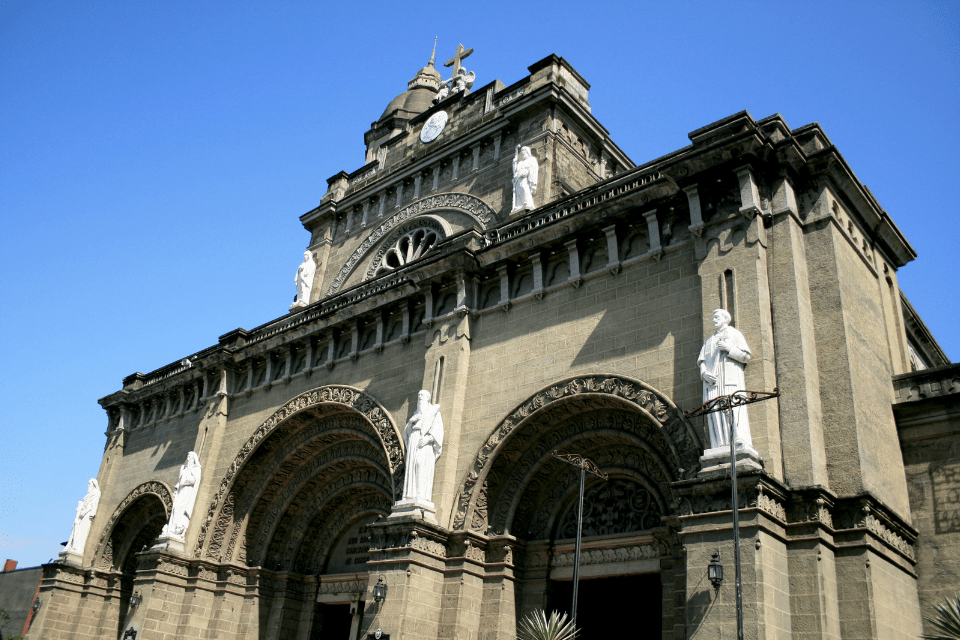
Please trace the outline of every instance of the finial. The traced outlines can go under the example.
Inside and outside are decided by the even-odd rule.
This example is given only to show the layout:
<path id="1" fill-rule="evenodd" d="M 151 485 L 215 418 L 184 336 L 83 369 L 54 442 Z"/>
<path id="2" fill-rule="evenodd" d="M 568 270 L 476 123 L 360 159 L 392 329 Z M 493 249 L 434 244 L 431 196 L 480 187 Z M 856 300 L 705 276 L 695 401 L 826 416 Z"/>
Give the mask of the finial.
<path id="1" fill-rule="evenodd" d="M 435 54 L 437 41 L 438 36 L 435 36 L 435 41 L 433 49 L 430 60 L 428 64 L 429 67 L 434 67 L 435 58 Z"/>

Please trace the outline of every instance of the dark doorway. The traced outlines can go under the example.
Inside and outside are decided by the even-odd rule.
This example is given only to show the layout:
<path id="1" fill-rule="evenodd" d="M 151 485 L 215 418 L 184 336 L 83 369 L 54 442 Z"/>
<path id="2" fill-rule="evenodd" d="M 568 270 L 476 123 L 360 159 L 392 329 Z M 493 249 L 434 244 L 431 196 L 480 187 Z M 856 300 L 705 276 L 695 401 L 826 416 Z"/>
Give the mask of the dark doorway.
<path id="1" fill-rule="evenodd" d="M 578 626 L 581 630 L 578 640 L 590 640 L 617 637 L 637 637 L 641 629 L 643 638 L 661 638 L 662 614 L 662 589 L 659 573 L 580 580 L 578 602 Z M 572 580 L 562 581 L 551 581 L 548 602 L 548 611 L 557 610 L 570 614 L 572 601 Z"/>
<path id="2" fill-rule="evenodd" d="M 311 640 L 348 640 L 352 621 L 349 604 L 331 604 L 317 603 L 311 633 Z"/>

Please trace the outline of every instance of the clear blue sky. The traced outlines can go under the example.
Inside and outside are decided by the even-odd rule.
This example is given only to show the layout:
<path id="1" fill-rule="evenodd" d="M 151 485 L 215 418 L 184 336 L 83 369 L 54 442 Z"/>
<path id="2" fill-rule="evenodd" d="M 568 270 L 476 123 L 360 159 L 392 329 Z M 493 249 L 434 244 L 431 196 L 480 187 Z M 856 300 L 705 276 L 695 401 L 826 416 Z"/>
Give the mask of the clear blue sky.
<path id="1" fill-rule="evenodd" d="M 530 10 L 525 3 L 175 2 L 35 2 L 0 0 L 0 481 L 0 555 L 34 566 L 56 555 L 69 534 L 75 507 L 99 467 L 107 418 L 95 400 L 120 388 L 124 375 L 150 371 L 215 343 L 218 336 L 237 327 L 250 328 L 284 314 L 294 294 L 293 275 L 308 239 L 297 217 L 317 205 L 330 175 L 363 165 L 363 133 L 428 58 L 436 35 L 439 60 L 446 60 L 460 42 L 476 51 L 466 62 L 481 86 L 497 77 L 508 85 L 525 76 L 527 66 L 553 52 L 563 56 L 590 82 L 593 113 L 637 164 L 689 144 L 686 133 L 746 108 L 756 119 L 780 112 L 792 128 L 817 120 L 914 246 L 920 257 L 899 272 L 900 283 L 951 359 L 960 358 L 957 282 L 960 120 L 960 2 L 808 2 L 795 3 L 551 2 Z"/>

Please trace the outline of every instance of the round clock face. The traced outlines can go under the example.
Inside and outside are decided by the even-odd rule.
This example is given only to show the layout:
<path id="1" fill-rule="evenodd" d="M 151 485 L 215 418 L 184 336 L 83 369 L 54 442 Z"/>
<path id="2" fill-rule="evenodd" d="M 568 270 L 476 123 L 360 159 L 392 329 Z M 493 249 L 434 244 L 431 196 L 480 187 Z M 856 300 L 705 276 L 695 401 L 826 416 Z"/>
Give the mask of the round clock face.
<path id="1" fill-rule="evenodd" d="M 429 143 L 438 137 L 443 130 L 448 118 L 448 114 L 443 111 L 439 111 L 431 116 L 424 125 L 420 134 L 420 138 L 423 143 Z"/>

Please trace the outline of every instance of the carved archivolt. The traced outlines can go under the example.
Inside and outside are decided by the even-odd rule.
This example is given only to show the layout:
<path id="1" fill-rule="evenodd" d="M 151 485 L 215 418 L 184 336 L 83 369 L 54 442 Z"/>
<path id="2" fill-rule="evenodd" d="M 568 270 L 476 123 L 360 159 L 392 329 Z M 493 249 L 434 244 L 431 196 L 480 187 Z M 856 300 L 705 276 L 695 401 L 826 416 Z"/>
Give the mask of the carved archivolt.
<path id="1" fill-rule="evenodd" d="M 223 544 L 223 537 L 235 511 L 236 494 L 231 490 L 238 477 L 239 472 L 263 440 L 288 420 L 297 419 L 297 415 L 312 409 L 327 406 L 339 407 L 360 414 L 375 430 L 385 455 L 392 487 L 396 490 L 397 482 L 402 482 L 403 446 L 399 430 L 384 407 L 372 397 L 357 388 L 331 384 L 302 393 L 288 402 L 259 426 L 240 450 L 219 484 L 202 525 L 194 551 L 194 557 L 200 557 L 208 536 L 212 531 L 212 525 L 217 521 L 218 546 Z"/>
<path id="2" fill-rule="evenodd" d="M 326 295 L 331 295 L 338 291 L 356 266 L 384 237 L 398 225 L 410 219 L 427 213 L 445 210 L 450 210 L 466 214 L 475 219 L 480 229 L 484 230 L 497 221 L 493 210 L 482 200 L 472 195 L 460 193 L 444 193 L 426 197 L 412 203 L 384 221 L 365 238 L 338 272 L 327 291 Z"/>
<path id="3" fill-rule="evenodd" d="M 105 559 L 101 555 L 101 551 L 113 530 L 117 522 L 127 509 L 137 500 L 148 494 L 156 496 L 163 503 L 164 512 L 168 517 L 172 507 L 172 494 L 166 485 L 159 481 L 150 481 L 141 484 L 131 491 L 118 505 L 111 516 L 102 532 L 93 556 L 94 560 L 94 566 L 100 566 Z M 112 564 L 112 548 L 110 561 Z"/>
<path id="4" fill-rule="evenodd" d="M 651 424 L 656 425 L 665 438 L 667 458 L 677 468 L 669 470 L 674 477 L 684 477 L 695 473 L 702 448 L 698 435 L 674 404 L 654 388 L 641 382 L 622 377 L 598 375 L 566 379 L 536 393 L 520 405 L 496 427 L 481 448 L 463 482 L 457 498 L 457 508 L 452 517 L 452 529 L 464 530 L 469 522 L 474 529 L 474 513 L 479 509 L 486 509 L 487 492 L 479 490 L 485 485 L 494 460 L 517 430 L 552 408 L 575 399 L 585 401 L 596 398 L 601 404 L 612 402 L 646 416 Z"/>

